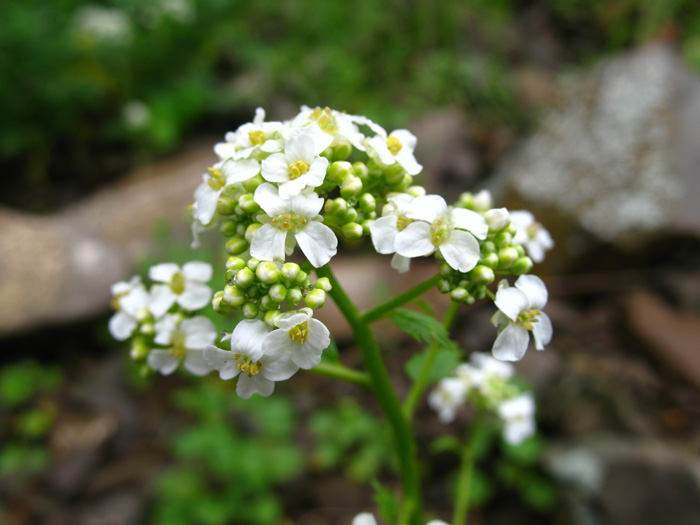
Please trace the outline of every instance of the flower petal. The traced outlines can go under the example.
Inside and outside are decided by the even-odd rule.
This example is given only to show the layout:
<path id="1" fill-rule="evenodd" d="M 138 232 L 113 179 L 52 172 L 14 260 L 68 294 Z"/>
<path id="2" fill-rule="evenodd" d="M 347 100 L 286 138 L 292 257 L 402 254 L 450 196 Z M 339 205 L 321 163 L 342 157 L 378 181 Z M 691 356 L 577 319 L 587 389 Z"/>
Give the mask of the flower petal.
<path id="1" fill-rule="evenodd" d="M 266 181 L 278 183 L 289 181 L 289 171 L 288 162 L 285 155 L 282 153 L 277 153 L 272 155 L 271 155 L 262 161 L 262 176 Z"/>
<path id="2" fill-rule="evenodd" d="M 310 221 L 304 229 L 295 234 L 295 238 L 300 248 L 308 260 L 314 267 L 318 268 L 328 263 L 333 256 L 337 253 L 338 240 L 332 230 L 327 226 L 315 221 Z"/>
<path id="3" fill-rule="evenodd" d="M 184 291 L 178 296 L 177 301 L 181 307 L 189 311 L 195 311 L 207 305 L 212 296 L 213 291 L 208 285 L 197 282 L 187 281 L 185 283 Z"/>
<path id="4" fill-rule="evenodd" d="M 173 335 L 177 328 L 177 323 L 173 315 L 166 315 L 154 325 L 155 332 L 154 343 L 161 345 L 169 345 L 172 341 Z"/>
<path id="5" fill-rule="evenodd" d="M 398 216 L 392 214 L 380 218 L 374 221 L 370 226 L 370 232 L 373 244 L 377 252 L 381 254 L 388 254 L 395 253 L 394 243 L 395 238 L 399 231 L 397 227 Z"/>
<path id="6" fill-rule="evenodd" d="M 219 191 L 215 191 L 205 184 L 197 196 L 193 206 L 193 217 L 203 225 L 209 224 L 214 216 L 216 211 L 219 195 Z"/>
<path id="7" fill-rule="evenodd" d="M 395 248 L 397 253 L 405 257 L 409 258 L 427 255 L 433 252 L 435 248 L 430 237 L 430 225 L 421 221 L 410 223 L 404 230 L 398 233 L 395 240 Z"/>
<path id="8" fill-rule="evenodd" d="M 177 299 L 177 295 L 172 292 L 169 285 L 155 285 L 151 287 L 149 309 L 157 319 L 167 312 Z"/>
<path id="9" fill-rule="evenodd" d="M 192 261 L 184 264 L 182 268 L 182 272 L 186 280 L 191 280 L 206 283 L 211 280 L 213 271 L 212 266 L 208 263 L 197 261 Z"/>
<path id="10" fill-rule="evenodd" d="M 254 233 L 250 247 L 250 252 L 251 256 L 262 261 L 270 261 L 276 259 L 284 260 L 285 256 L 285 243 L 287 236 L 287 232 L 280 230 L 269 224 L 265 224 Z"/>
<path id="11" fill-rule="evenodd" d="M 226 177 L 226 186 L 231 185 L 245 181 L 257 175 L 260 171 L 260 165 L 256 159 L 247 159 L 245 160 L 228 160 L 223 163 L 220 168 L 222 172 Z"/>
<path id="12" fill-rule="evenodd" d="M 478 242 L 471 233 L 460 230 L 453 230 L 450 234 L 449 238 L 439 246 L 440 252 L 451 267 L 461 272 L 465 273 L 475 267 L 480 258 L 480 247 Z"/>
<path id="13" fill-rule="evenodd" d="M 204 348 L 209 345 L 213 344 L 217 336 L 217 332 L 213 322 L 209 318 L 202 316 L 197 316 L 192 318 L 183 320 L 180 326 L 181 331 L 185 334 L 184 346 L 189 350 L 199 350 Z"/>
<path id="14" fill-rule="evenodd" d="M 452 211 L 452 217 L 454 221 L 454 227 L 470 231 L 475 237 L 482 240 L 486 238 L 489 230 L 489 227 L 482 215 L 471 210 L 460 208 L 454 208 Z"/>
<path id="15" fill-rule="evenodd" d="M 205 375 L 212 371 L 213 369 L 203 357 L 203 350 L 191 350 L 188 351 L 183 363 L 184 368 L 194 375 L 201 376 Z"/>
<path id="16" fill-rule="evenodd" d="M 240 398 L 249 399 L 253 394 L 258 394 L 264 397 L 269 396 L 274 390 L 274 382 L 267 379 L 260 373 L 250 377 L 246 374 L 241 374 L 237 385 L 236 392 Z"/>
<path id="17" fill-rule="evenodd" d="M 496 298 L 494 302 L 501 312 L 502 311 L 511 321 L 515 322 L 522 310 L 528 308 L 529 304 L 527 296 L 520 290 L 517 288 L 510 287 L 497 290 Z"/>
<path id="18" fill-rule="evenodd" d="M 261 374 L 272 381 L 280 381 L 288 379 L 298 371 L 299 367 L 293 362 L 288 353 L 284 353 L 276 357 L 270 356 L 265 356 L 261 359 L 262 365 L 261 370 Z"/>
<path id="19" fill-rule="evenodd" d="M 536 350 L 543 350 L 546 345 L 551 341 L 553 333 L 553 327 L 550 319 L 543 311 L 538 317 L 538 322 L 534 323 L 532 332 L 535 342 Z"/>
<path id="20" fill-rule="evenodd" d="M 119 341 L 124 341 L 130 337 L 137 325 L 135 319 L 124 312 L 120 311 L 112 316 L 109 321 L 108 326 L 111 335 Z"/>
<path id="21" fill-rule="evenodd" d="M 149 270 L 149 278 L 154 281 L 165 283 L 170 283 L 172 278 L 175 273 L 180 272 L 180 268 L 177 264 L 173 263 L 163 263 L 152 266 Z"/>
<path id="22" fill-rule="evenodd" d="M 259 320 L 241 320 L 231 334 L 231 347 L 232 351 L 244 354 L 254 361 L 260 360 L 263 354 L 262 347 L 262 342 L 268 334 L 268 329 L 265 323 Z"/>
<path id="23" fill-rule="evenodd" d="M 397 161 L 391 153 L 386 143 L 387 138 L 380 136 L 376 136 L 371 138 L 366 142 L 369 149 L 374 151 L 381 163 L 387 166 L 392 165 Z"/>
<path id="24" fill-rule="evenodd" d="M 324 199 L 320 197 L 315 193 L 306 194 L 298 195 L 291 199 L 291 208 L 292 212 L 309 219 L 316 217 L 321 210 L 324 204 Z"/>
<path id="25" fill-rule="evenodd" d="M 530 308 L 537 309 L 541 309 L 546 305 L 548 298 L 548 291 L 543 281 L 539 277 L 532 275 L 521 275 L 515 283 L 515 287 L 523 292 L 527 297 Z"/>
<path id="26" fill-rule="evenodd" d="M 529 339 L 528 331 L 523 327 L 512 322 L 502 330 L 495 340 L 492 350 L 492 355 L 497 359 L 504 361 L 518 361 L 523 357 L 527 350 Z"/>
<path id="27" fill-rule="evenodd" d="M 163 375 L 171 375 L 177 368 L 179 363 L 179 359 L 166 350 L 154 349 L 150 351 L 150 352 L 147 358 L 147 363 L 150 368 L 159 372 Z"/>
<path id="28" fill-rule="evenodd" d="M 426 195 L 415 198 L 410 204 L 409 209 L 406 215 L 410 218 L 418 220 L 422 220 L 431 223 L 439 217 L 445 214 L 448 209 L 447 205 L 443 197 L 430 194 L 432 195 Z"/>
<path id="29" fill-rule="evenodd" d="M 210 345 L 203 350 L 202 355 L 204 359 L 212 369 L 219 370 L 221 379 L 224 380 L 229 380 L 236 376 L 240 371 L 236 366 L 236 360 L 234 356 L 234 352 L 220 349 L 212 345 Z"/>
<path id="30" fill-rule="evenodd" d="M 254 193 L 254 200 L 271 218 L 289 210 L 289 201 L 280 197 L 276 188 L 271 183 L 263 183 L 257 187 Z"/>
<path id="31" fill-rule="evenodd" d="M 423 167 L 416 160 L 413 152 L 408 149 L 404 147 L 396 156 L 396 160 L 404 169 L 408 174 L 412 175 L 416 175 L 422 171 Z"/>

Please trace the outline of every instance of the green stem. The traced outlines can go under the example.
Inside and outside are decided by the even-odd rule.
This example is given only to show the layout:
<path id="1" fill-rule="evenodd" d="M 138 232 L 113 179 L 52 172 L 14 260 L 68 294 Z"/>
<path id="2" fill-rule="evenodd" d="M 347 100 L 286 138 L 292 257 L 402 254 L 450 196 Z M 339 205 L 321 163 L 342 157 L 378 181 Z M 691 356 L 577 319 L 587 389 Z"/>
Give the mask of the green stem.
<path id="1" fill-rule="evenodd" d="M 426 280 L 412 288 L 388 301 L 364 312 L 361 316 L 361 320 L 366 323 L 372 323 L 394 309 L 405 304 L 418 297 L 430 289 L 436 286 L 441 277 L 438 273 L 436 275 Z"/>
<path id="2" fill-rule="evenodd" d="M 332 288 L 330 295 L 350 325 L 363 356 L 373 391 L 390 425 L 398 456 L 400 476 L 403 492 L 402 516 L 399 522 L 403 525 L 420 524 L 421 515 L 421 500 L 419 476 L 416 458 L 416 444 L 409 423 L 402 413 L 401 406 L 394 390 L 374 336 L 360 312 L 344 291 L 327 265 L 316 270 L 317 276 L 329 278 Z"/>
<path id="3" fill-rule="evenodd" d="M 414 382 L 404 402 L 403 409 L 405 417 L 410 421 L 417 405 L 425 389 L 428 385 L 433 366 L 441 348 L 438 343 L 432 343 L 428 348 L 428 353 L 419 375 Z M 443 325 L 447 330 L 451 327 L 459 307 L 459 304 L 451 301 L 443 320 Z"/>
<path id="4" fill-rule="evenodd" d="M 367 373 L 356 371 L 341 364 L 321 363 L 316 367 L 309 370 L 309 372 L 328 377 L 341 380 L 361 386 L 366 387 L 371 386 L 370 380 Z"/>
<path id="5" fill-rule="evenodd" d="M 467 525 L 470 493 L 475 460 L 475 448 L 477 435 L 481 429 L 482 422 L 482 418 L 481 414 L 477 412 L 469 432 L 467 441 L 462 451 L 460 469 L 458 475 L 455 510 L 453 516 L 452 525 Z"/>

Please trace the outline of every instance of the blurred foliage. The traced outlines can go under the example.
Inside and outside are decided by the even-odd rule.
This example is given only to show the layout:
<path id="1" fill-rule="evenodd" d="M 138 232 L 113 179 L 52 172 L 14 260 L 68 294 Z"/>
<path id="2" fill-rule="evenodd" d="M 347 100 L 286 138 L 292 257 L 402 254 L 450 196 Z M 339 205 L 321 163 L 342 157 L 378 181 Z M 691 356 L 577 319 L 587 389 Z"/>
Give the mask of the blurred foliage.
<path id="1" fill-rule="evenodd" d="M 34 361 L 28 360 L 5 366 L 0 370 L 0 424 L 0 479 L 12 477 L 16 481 L 41 470 L 47 466 L 50 460 L 50 455 L 45 440 L 56 418 L 57 408 L 52 396 L 64 381 L 61 372 L 57 367 L 40 365 Z"/>
<path id="2" fill-rule="evenodd" d="M 341 468 L 348 478 L 360 483 L 368 482 L 379 474 L 382 468 L 395 466 L 395 457 L 389 428 L 383 420 L 371 414 L 351 398 L 344 398 L 332 407 L 316 411 L 311 417 L 309 424 L 315 443 L 312 455 L 314 465 L 324 470 Z"/>
<path id="3" fill-rule="evenodd" d="M 358 0 L 353 2 L 259 0 L 255 2 L 212 0 L 118 0 L 90 3 L 79 0 L 29 0 L 0 3 L 3 30 L 0 34 L 0 163 L 9 162 L 22 187 L 48 183 L 54 170 L 64 177 L 98 179 L 122 168 L 135 151 L 148 155 L 174 148 L 197 124 L 220 134 L 222 124 L 235 129 L 238 115 L 249 118 L 255 105 L 269 106 L 272 101 L 327 105 L 373 117 L 392 126 L 404 125 L 411 116 L 442 105 L 462 105 L 476 124 L 517 125 L 527 117 L 515 94 L 514 66 L 535 62 L 550 67 L 619 49 L 657 37 L 664 29 L 673 28 L 689 63 L 700 69 L 700 11 L 695 0 L 540 0 L 411 1 Z M 527 35 L 538 30 L 531 20 L 542 20 L 556 52 L 544 58 Z M 115 149 L 122 152 L 113 163 L 89 161 Z"/>
<path id="4" fill-rule="evenodd" d="M 289 400 L 279 395 L 268 398 L 254 397 L 248 400 L 237 398 L 229 382 L 222 382 L 218 379 L 176 391 L 175 404 L 192 416 L 192 425 L 175 435 L 170 446 L 178 465 L 161 475 L 157 483 L 157 502 L 154 514 L 154 523 L 171 525 L 186 524 L 199 524 L 210 525 L 232 523 L 266 524 L 278 521 L 282 515 L 281 503 L 275 495 L 275 486 L 293 479 L 304 470 L 304 456 L 294 441 L 294 432 L 298 424 L 296 411 Z"/>

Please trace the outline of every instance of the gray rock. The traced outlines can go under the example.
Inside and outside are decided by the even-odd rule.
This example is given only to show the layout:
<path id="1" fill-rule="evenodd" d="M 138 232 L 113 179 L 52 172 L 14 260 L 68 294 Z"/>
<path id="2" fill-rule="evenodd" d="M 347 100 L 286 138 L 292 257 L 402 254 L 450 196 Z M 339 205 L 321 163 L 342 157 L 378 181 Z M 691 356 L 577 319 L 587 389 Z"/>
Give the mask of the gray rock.
<path id="1" fill-rule="evenodd" d="M 572 75 L 562 81 L 557 104 L 543 118 L 538 130 L 507 160 L 494 178 L 494 192 L 501 193 L 508 206 L 527 206 L 547 227 L 556 230 L 555 239 L 569 239 L 580 229 L 597 240 L 622 245 L 634 244 L 646 239 L 648 235 L 672 227 L 692 228 L 700 234 L 700 209 L 695 205 L 700 196 L 700 179 L 697 175 L 700 155 L 700 80 L 685 69 L 674 51 L 660 44 L 612 59 L 585 73 Z M 559 244 L 575 252 L 576 239 Z"/>

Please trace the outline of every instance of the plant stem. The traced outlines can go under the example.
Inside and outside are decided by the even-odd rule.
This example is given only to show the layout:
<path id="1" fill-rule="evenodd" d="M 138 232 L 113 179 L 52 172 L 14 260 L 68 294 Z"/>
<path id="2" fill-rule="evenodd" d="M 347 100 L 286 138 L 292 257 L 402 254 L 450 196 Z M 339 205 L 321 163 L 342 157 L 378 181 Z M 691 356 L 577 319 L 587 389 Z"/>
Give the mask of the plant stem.
<path id="1" fill-rule="evenodd" d="M 406 418 L 410 421 L 417 405 L 424 391 L 428 384 L 431 372 L 440 349 L 440 345 L 434 342 L 428 348 L 428 353 L 419 375 L 414 382 L 403 404 L 403 411 Z M 443 325 L 447 330 L 451 327 L 460 304 L 451 301 L 443 320 Z"/>
<path id="2" fill-rule="evenodd" d="M 341 287 L 328 265 L 316 269 L 317 276 L 329 278 L 332 288 L 329 293 L 350 325 L 363 356 L 372 388 L 377 399 L 390 425 L 399 461 L 400 478 L 403 490 L 403 502 L 400 523 L 404 525 L 420 524 L 421 517 L 421 502 L 420 485 L 416 457 L 416 445 L 413 434 L 407 420 L 404 416 L 398 399 L 392 385 L 374 336 L 360 312 Z"/>
<path id="3" fill-rule="evenodd" d="M 462 452 L 460 469 L 458 475 L 458 479 L 455 508 L 453 516 L 452 525 L 467 525 L 471 482 L 474 468 L 476 437 L 481 429 L 482 421 L 482 415 L 477 411 Z"/>
<path id="4" fill-rule="evenodd" d="M 372 323 L 394 309 L 418 297 L 430 289 L 436 286 L 441 277 L 438 273 L 412 288 L 388 301 L 364 312 L 361 316 L 361 320 L 366 323 Z"/>
<path id="5" fill-rule="evenodd" d="M 341 364 L 321 363 L 315 368 L 308 370 L 309 372 L 328 377 L 341 380 L 361 386 L 366 387 L 371 386 L 370 380 L 367 373 L 356 371 Z"/>

